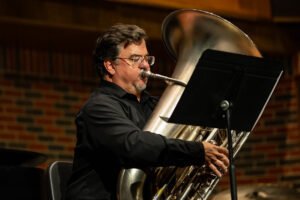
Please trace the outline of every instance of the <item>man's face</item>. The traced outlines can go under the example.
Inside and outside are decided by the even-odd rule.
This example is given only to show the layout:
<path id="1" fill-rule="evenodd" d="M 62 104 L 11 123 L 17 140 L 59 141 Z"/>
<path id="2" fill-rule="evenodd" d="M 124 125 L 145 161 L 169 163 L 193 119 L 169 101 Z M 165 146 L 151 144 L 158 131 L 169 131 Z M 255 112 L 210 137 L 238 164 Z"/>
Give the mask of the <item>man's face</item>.
<path id="1" fill-rule="evenodd" d="M 140 44 L 133 43 L 124 48 L 123 45 L 120 49 L 118 57 L 114 63 L 115 71 L 114 75 L 112 77 L 112 82 L 113 82 L 121 87 L 126 91 L 139 97 L 141 92 L 146 88 L 147 82 L 147 78 L 142 78 L 140 75 L 141 68 L 142 69 L 149 71 L 150 67 L 149 63 L 143 57 L 149 54 L 148 53 L 145 41 L 143 40 Z M 134 59 L 139 57 L 142 56 L 142 62 L 135 62 Z"/>

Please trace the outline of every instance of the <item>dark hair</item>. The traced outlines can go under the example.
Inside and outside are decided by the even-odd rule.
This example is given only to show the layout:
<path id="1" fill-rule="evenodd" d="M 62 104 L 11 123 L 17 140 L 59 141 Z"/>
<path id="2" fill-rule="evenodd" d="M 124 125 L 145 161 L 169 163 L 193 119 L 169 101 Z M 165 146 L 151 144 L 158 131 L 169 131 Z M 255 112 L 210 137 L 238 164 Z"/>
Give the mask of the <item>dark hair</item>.
<path id="1" fill-rule="evenodd" d="M 96 44 L 95 51 L 94 49 L 93 56 L 94 64 L 97 70 L 98 76 L 99 74 L 100 79 L 103 79 L 104 75 L 108 73 L 107 72 L 103 64 L 104 59 L 108 59 L 115 60 L 119 53 L 119 48 L 121 44 L 125 47 L 133 43 L 138 43 L 142 41 L 142 39 L 147 39 L 147 36 L 145 31 L 141 28 L 135 25 L 121 24 L 117 24 L 107 29 L 109 30 L 105 31 L 103 35 L 97 39 Z"/>

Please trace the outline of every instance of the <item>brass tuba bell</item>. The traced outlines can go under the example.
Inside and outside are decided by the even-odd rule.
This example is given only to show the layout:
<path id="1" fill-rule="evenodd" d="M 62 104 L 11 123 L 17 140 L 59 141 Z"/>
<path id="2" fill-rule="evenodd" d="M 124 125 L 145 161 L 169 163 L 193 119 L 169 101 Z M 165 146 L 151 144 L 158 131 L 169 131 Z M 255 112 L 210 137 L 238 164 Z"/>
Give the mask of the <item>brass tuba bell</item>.
<path id="1" fill-rule="evenodd" d="M 200 10 L 190 9 L 183 9 L 170 13 L 164 20 L 162 24 L 162 35 L 164 43 L 169 53 L 177 62 L 171 79 L 176 81 L 172 84 L 168 85 L 156 107 L 143 130 L 166 136 L 169 138 L 177 138 L 192 141 L 207 141 L 214 140 L 217 145 L 226 147 L 227 143 L 226 131 L 221 129 L 206 127 L 201 127 L 168 123 L 162 119 L 170 117 L 180 98 L 185 88 L 185 84 L 189 81 L 198 61 L 205 50 L 210 49 L 252 56 L 262 57 L 255 45 L 247 35 L 238 28 L 228 21 L 214 14 Z M 146 199 L 207 199 L 218 182 L 219 178 L 213 175 L 211 171 L 204 165 L 202 166 L 189 166 L 184 168 L 168 167 L 160 167 L 155 170 L 156 179 L 155 186 L 156 190 L 152 196 Z M 145 173 L 139 169 L 125 169 L 120 172 L 120 176 L 117 191 L 117 195 L 120 200 L 139 200 L 144 199 L 143 191 L 146 178 Z M 234 156 L 239 150 L 249 136 L 250 132 L 241 132 L 237 133 L 234 130 L 233 139 Z"/>

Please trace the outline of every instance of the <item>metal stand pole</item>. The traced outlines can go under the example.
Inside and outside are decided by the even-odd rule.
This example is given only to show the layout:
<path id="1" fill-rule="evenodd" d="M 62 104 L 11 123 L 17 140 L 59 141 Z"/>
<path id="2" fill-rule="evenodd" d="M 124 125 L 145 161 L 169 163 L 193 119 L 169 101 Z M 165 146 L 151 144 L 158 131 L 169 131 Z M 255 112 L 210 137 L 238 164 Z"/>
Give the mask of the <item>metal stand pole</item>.
<path id="1" fill-rule="evenodd" d="M 230 180 L 231 198 L 233 200 L 237 200 L 237 189 L 235 173 L 235 168 L 233 156 L 232 140 L 231 129 L 231 108 L 232 104 L 228 101 L 227 100 L 223 100 L 220 105 L 221 109 L 225 112 L 226 121 L 227 125 L 227 132 L 228 142 L 229 160 L 229 170 Z"/>

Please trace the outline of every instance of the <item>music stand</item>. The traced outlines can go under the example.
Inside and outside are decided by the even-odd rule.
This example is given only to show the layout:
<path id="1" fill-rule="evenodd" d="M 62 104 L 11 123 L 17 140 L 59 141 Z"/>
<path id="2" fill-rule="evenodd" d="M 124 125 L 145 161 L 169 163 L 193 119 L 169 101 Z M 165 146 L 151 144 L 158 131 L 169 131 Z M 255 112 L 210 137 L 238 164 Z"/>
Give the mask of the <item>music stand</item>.
<path id="1" fill-rule="evenodd" d="M 281 65 L 272 61 L 266 59 L 238 54 L 230 53 L 210 49 L 205 51 L 199 60 L 195 69 L 180 99 L 171 116 L 167 119 L 163 117 L 167 122 L 193 125 L 227 129 L 230 167 L 230 182 L 232 199 L 237 200 L 237 195 L 232 148 L 232 143 L 231 130 L 248 131 L 253 130 L 274 90 L 283 72 Z"/>

